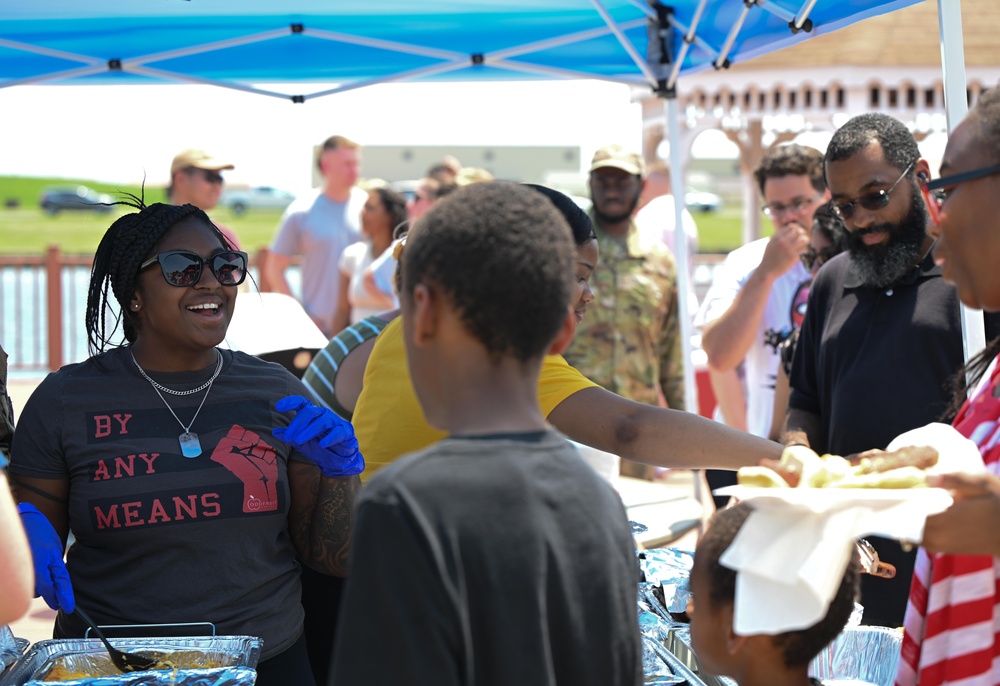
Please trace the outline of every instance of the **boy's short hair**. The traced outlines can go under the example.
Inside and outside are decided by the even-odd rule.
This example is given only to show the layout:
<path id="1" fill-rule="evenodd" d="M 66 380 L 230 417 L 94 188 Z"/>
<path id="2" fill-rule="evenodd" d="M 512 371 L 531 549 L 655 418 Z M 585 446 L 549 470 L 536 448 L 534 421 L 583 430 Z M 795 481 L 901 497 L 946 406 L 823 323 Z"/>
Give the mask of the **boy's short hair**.
<path id="1" fill-rule="evenodd" d="M 831 603 L 826 615 L 821 621 L 809 628 L 782 633 L 773 637 L 776 646 L 782 649 L 785 666 L 790 668 L 807 665 L 843 630 L 853 611 L 858 592 L 859 578 L 859 563 L 853 555 L 835 596 Z M 753 509 L 746 501 L 718 512 L 710 519 L 707 531 L 698 542 L 696 556 L 706 556 L 699 563 L 707 571 L 711 603 L 715 605 L 734 604 L 737 572 L 722 565 L 719 561 L 721 555 L 730 545 Z"/>
<path id="2" fill-rule="evenodd" d="M 542 356 L 562 326 L 573 293 L 575 247 L 567 221 L 545 196 L 520 184 L 495 182 L 463 186 L 438 202 L 412 226 L 402 258 L 402 284 L 404 297 L 411 297 L 418 282 L 439 287 L 459 314 L 468 332 L 484 345 L 495 363 L 505 355 L 526 362 Z"/>

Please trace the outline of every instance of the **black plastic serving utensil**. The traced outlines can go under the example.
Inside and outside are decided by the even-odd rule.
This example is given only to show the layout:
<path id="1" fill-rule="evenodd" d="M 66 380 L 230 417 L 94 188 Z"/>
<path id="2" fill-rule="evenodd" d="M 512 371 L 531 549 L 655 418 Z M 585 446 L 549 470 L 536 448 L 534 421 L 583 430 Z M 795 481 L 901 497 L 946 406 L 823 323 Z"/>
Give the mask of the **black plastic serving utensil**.
<path id="1" fill-rule="evenodd" d="M 78 605 L 73 612 L 89 625 L 104 644 L 108 651 L 112 662 L 121 672 L 129 672 L 147 670 L 154 668 L 159 664 L 157 660 L 119 650 L 113 647 L 99 627 Z"/>

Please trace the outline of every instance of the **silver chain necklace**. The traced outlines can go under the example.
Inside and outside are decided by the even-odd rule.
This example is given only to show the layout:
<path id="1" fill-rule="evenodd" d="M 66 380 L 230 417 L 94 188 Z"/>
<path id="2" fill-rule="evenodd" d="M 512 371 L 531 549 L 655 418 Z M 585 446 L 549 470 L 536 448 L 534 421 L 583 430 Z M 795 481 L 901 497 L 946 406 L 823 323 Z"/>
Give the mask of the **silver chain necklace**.
<path id="1" fill-rule="evenodd" d="M 178 437 L 182 455 L 187 458 L 195 458 L 203 454 L 198 435 L 190 430 L 206 401 L 214 381 L 220 374 L 223 362 L 222 354 L 217 349 L 218 359 L 216 369 L 212 377 L 203 385 L 190 391 L 180 392 L 164 387 L 150 378 L 136 360 L 134 353 L 130 348 L 130 354 L 135 365 L 140 373 L 151 385 L 172 415 L 184 431 Z M 203 389 L 207 390 L 190 423 L 185 426 L 171 407 L 160 390 L 179 395 L 189 395 Z"/>
<path id="2" fill-rule="evenodd" d="M 220 352 L 218 363 L 215 371 L 213 375 L 207 382 L 196 388 L 184 391 L 179 391 L 163 386 L 148 376 L 144 370 L 136 360 L 130 348 L 130 353 L 136 367 L 142 376 L 156 389 L 160 392 L 164 392 L 172 395 L 181 396 L 192 395 L 210 387 L 221 371 L 222 365 L 222 357 Z"/>

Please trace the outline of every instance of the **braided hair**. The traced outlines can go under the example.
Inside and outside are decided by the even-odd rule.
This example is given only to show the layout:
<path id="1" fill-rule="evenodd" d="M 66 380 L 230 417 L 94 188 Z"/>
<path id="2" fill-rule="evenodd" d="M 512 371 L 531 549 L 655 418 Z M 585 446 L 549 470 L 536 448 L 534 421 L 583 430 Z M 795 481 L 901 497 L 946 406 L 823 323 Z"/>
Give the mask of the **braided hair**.
<path id="1" fill-rule="evenodd" d="M 95 253 L 88 293 L 85 324 L 90 354 L 95 356 L 113 344 L 111 340 L 121 324 L 125 338 L 130 344 L 136 340 L 139 327 L 139 317 L 130 310 L 129 304 L 135 291 L 141 263 L 174 225 L 190 216 L 200 219 L 215 231 L 225 247 L 231 247 L 225 237 L 202 210 L 190 204 L 174 205 L 155 203 L 147 206 L 141 199 L 128 194 L 128 199 L 114 203 L 135 208 L 138 212 L 123 215 L 114 222 L 105 233 Z M 106 320 L 110 304 L 109 287 L 120 310 L 109 330 Z"/>

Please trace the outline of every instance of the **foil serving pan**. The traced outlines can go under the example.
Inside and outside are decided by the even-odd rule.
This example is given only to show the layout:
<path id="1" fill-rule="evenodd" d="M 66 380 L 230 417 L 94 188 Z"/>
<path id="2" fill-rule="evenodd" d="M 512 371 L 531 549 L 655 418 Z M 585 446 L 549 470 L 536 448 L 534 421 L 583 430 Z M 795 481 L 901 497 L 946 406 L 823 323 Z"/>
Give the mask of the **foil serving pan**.
<path id="1" fill-rule="evenodd" d="M 178 670 L 160 670 L 122 674 L 111 665 L 106 649 L 99 639 L 55 639 L 36 642 L 0 679 L 0 686 L 24 686 L 30 682 L 41 682 L 56 665 L 73 672 L 86 670 L 89 679 L 73 678 L 49 683 L 119 686 L 145 684 L 184 684 L 188 686 L 204 683 L 232 686 L 253 684 L 256 666 L 260 656 L 262 639 L 250 636 L 143 638 L 125 638 L 111 639 L 112 646 L 130 652 L 155 653 L 157 657 L 169 661 L 175 655 Z M 199 681 L 194 678 L 208 676 L 208 672 L 215 672 L 216 681 Z M 187 680 L 177 681 L 182 676 Z"/>
<path id="2" fill-rule="evenodd" d="M 849 626 L 811 662 L 809 674 L 826 683 L 849 682 L 860 682 L 883 686 L 893 686 L 900 656 L 903 635 L 899 630 L 876 626 Z"/>
<path id="3" fill-rule="evenodd" d="M 671 628 L 666 646 L 667 650 L 687 669 L 696 675 L 699 683 L 703 683 L 707 686 L 736 686 L 736 682 L 726 676 L 714 675 L 706 672 L 701 668 L 696 655 L 691 647 L 690 630 L 687 626 Z"/>

